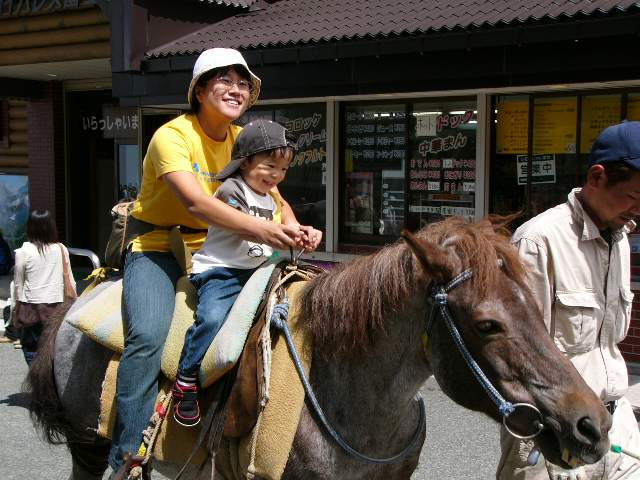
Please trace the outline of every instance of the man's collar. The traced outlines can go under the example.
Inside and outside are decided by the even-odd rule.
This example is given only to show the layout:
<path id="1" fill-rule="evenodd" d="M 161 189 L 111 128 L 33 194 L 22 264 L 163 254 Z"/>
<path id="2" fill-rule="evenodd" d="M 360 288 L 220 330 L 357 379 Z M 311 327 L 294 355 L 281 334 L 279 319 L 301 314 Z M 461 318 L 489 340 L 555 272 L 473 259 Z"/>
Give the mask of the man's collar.
<path id="1" fill-rule="evenodd" d="M 581 239 L 584 240 L 592 240 L 601 236 L 598 228 L 592 219 L 584 209 L 583 206 L 578 197 L 578 193 L 581 192 L 581 188 L 575 188 L 568 194 L 568 203 L 572 211 L 573 216 L 577 221 L 582 222 L 583 228 Z M 618 230 L 612 232 L 613 238 L 617 239 L 622 232 L 627 233 L 627 234 L 635 230 L 636 226 L 635 222 L 631 220 Z"/>

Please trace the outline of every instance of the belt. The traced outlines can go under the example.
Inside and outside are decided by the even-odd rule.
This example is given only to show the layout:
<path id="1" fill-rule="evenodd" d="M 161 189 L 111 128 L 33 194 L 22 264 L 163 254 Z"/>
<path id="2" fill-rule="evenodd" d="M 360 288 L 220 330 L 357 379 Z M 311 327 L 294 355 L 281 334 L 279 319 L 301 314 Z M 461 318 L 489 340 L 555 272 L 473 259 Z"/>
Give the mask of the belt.
<path id="1" fill-rule="evenodd" d="M 206 233 L 208 232 L 208 229 L 203 229 L 193 228 L 182 225 L 174 225 L 178 227 L 179 227 L 181 233 L 185 234 Z M 172 226 L 154 226 L 156 231 L 157 230 L 170 230 L 174 227 Z"/>
<path id="2" fill-rule="evenodd" d="M 605 407 L 611 415 L 613 415 L 617 407 L 617 401 L 611 401 L 605 403 Z"/>

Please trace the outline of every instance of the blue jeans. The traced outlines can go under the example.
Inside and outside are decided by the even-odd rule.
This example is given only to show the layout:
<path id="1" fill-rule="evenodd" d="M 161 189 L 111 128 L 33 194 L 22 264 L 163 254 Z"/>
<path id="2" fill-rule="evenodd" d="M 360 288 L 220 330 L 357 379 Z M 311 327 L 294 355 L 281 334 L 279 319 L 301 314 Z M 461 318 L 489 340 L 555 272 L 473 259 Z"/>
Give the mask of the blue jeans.
<path id="1" fill-rule="evenodd" d="M 241 290 L 256 269 L 238 269 L 222 267 L 215 267 L 199 274 L 192 275 L 191 280 L 198 293 L 198 300 L 195 323 L 186 331 L 184 345 L 181 355 L 177 374 L 190 376 L 197 375 L 202 361 L 212 341 L 224 323 L 229 312 Z"/>
<path id="2" fill-rule="evenodd" d="M 129 252 L 126 257 L 124 269 L 123 300 L 123 314 L 125 325 L 125 343 L 118 370 L 116 395 L 117 403 L 117 413 L 109 458 L 109 464 L 115 471 L 122 465 L 124 452 L 137 453 L 142 438 L 141 434 L 154 410 L 154 405 L 159 389 L 159 378 L 162 351 L 169 330 L 175 303 L 175 285 L 182 272 L 172 253 L 154 252 Z"/>

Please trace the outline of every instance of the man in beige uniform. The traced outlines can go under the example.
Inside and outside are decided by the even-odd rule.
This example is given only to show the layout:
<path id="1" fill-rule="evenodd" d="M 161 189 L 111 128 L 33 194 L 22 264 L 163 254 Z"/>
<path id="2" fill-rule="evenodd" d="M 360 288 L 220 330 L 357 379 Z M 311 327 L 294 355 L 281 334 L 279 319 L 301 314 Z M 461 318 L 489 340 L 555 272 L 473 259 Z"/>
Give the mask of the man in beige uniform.
<path id="1" fill-rule="evenodd" d="M 624 122 L 604 130 L 597 139 L 590 154 L 587 175 L 583 187 L 571 190 L 567 202 L 545 211 L 522 225 L 515 233 L 512 240 L 526 264 L 534 293 L 543 311 L 545 322 L 559 349 L 568 357 L 590 387 L 598 394 L 613 416 L 613 426 L 609 433 L 611 442 L 632 451 L 640 451 L 640 433 L 630 404 L 624 396 L 628 387 L 628 376 L 625 362 L 617 345 L 626 335 L 629 327 L 633 295 L 630 289 L 630 251 L 627 234 L 635 229 L 634 218 L 640 214 L 640 122 Z M 502 455 L 497 474 L 498 479 L 575 480 L 598 479 L 640 479 L 640 464 L 628 457 L 609 452 L 600 462 L 570 470 L 564 470 L 540 458 L 536 465 L 527 465 L 527 458 L 534 443 L 519 441 L 511 437 L 503 430 L 501 434 Z"/>

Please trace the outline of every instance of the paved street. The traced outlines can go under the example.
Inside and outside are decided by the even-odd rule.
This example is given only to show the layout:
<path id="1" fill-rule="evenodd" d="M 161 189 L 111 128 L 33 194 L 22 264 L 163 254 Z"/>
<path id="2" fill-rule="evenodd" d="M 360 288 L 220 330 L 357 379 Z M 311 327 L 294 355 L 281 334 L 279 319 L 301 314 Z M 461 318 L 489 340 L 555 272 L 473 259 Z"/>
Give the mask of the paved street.
<path id="1" fill-rule="evenodd" d="M 497 427 L 484 417 L 461 409 L 442 394 L 434 381 L 430 380 L 424 387 L 423 392 L 427 406 L 427 441 L 423 450 L 419 469 L 413 476 L 413 480 L 434 479 L 491 479 L 496 464 L 498 451 Z M 20 350 L 15 350 L 11 344 L 0 344 L 0 450 L 0 480 L 67 480 L 71 466 L 70 456 L 64 446 L 51 446 L 41 441 L 32 426 L 26 409 L 26 394 L 21 393 L 21 388 L 27 369 Z M 153 480 L 166 478 L 158 475 Z"/>

